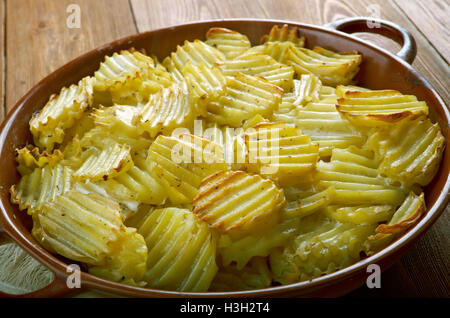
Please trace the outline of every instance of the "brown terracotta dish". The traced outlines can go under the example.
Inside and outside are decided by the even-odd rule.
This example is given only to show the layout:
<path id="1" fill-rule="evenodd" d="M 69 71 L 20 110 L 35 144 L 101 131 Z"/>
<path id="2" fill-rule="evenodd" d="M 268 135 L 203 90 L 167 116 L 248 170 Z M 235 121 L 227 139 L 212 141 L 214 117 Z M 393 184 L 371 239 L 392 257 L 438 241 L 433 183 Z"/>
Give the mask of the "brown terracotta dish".
<path id="1" fill-rule="evenodd" d="M 390 22 L 379 20 L 380 27 L 369 28 L 367 18 L 351 18 L 337 21 L 322 27 L 286 21 L 241 19 L 208 21 L 191 23 L 156 30 L 130 36 L 113 42 L 91 51 L 66 64 L 35 85 L 12 109 L 0 127 L 0 232 L 4 232 L 25 250 L 55 273 L 55 280 L 45 288 L 19 297 L 53 297 L 66 295 L 74 291 L 66 287 L 67 267 L 71 262 L 61 257 L 53 255 L 40 246 L 31 235 L 32 219 L 25 213 L 20 211 L 10 201 L 9 188 L 19 180 L 19 175 L 16 169 L 15 149 L 23 146 L 32 140 L 29 128 L 29 121 L 33 113 L 43 107 L 51 94 L 95 72 L 105 56 L 127 48 L 144 49 L 162 59 L 186 40 L 203 39 L 207 30 L 212 27 L 224 27 L 246 34 L 253 44 L 257 44 L 261 36 L 268 33 L 274 24 L 297 26 L 308 41 L 307 47 L 319 46 L 336 51 L 359 51 L 364 59 L 356 79 L 358 85 L 373 89 L 394 89 L 406 94 L 416 95 L 419 100 L 426 101 L 430 109 L 430 120 L 438 123 L 447 142 L 450 138 L 450 115 L 448 107 L 423 76 L 410 66 L 416 54 L 415 41 L 406 30 Z M 427 209 L 425 215 L 415 226 L 393 243 L 381 251 L 337 272 L 308 281 L 258 290 L 229 292 L 190 293 L 142 288 L 109 281 L 84 272 L 80 275 L 82 288 L 93 288 L 120 295 L 136 297 L 279 297 L 296 296 L 319 297 L 340 296 L 362 285 L 367 279 L 366 267 L 370 264 L 378 264 L 383 271 L 393 264 L 437 219 L 446 207 L 449 200 L 450 178 L 450 147 L 445 147 L 441 167 L 432 182 L 424 189 Z M 395 55 L 346 33 L 369 32 L 387 36 L 400 44 L 403 48 Z M 0 296 L 11 296 L 0 293 Z"/>

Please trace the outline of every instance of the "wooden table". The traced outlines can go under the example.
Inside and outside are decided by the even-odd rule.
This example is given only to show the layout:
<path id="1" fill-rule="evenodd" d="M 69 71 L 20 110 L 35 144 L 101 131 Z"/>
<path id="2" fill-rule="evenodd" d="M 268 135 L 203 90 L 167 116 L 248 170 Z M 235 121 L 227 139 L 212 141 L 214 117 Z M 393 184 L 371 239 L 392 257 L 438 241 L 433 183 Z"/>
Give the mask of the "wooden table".
<path id="1" fill-rule="evenodd" d="M 448 64 L 450 54 L 448 20 L 450 9 L 448 0 L 364 0 L 360 1 L 344 0 L 340 1 L 334 0 L 1 0 L 0 17 L 3 21 L 0 26 L 0 65 L 4 75 L 0 79 L 0 96 L 2 103 L 0 110 L 0 121 L 21 96 L 25 94 L 35 83 L 54 70 L 84 52 L 126 35 L 189 21 L 220 18 L 267 18 L 282 19 L 320 25 L 345 17 L 379 14 L 380 18 L 392 21 L 409 30 L 417 41 L 418 55 L 413 63 L 414 67 L 428 79 L 446 101 L 450 101 L 450 70 Z M 351 293 L 350 297 L 372 296 L 379 297 L 389 296 L 426 297 L 450 297 L 449 246 L 450 207 L 437 222 L 397 264 L 383 274 L 381 290 L 370 290 L 363 287 Z M 81 28 L 68 28 L 66 22 L 70 14 L 67 10 L 70 4 L 78 4 L 81 10 Z M 394 52 L 400 47 L 392 41 L 378 36 L 364 34 L 360 36 Z"/>

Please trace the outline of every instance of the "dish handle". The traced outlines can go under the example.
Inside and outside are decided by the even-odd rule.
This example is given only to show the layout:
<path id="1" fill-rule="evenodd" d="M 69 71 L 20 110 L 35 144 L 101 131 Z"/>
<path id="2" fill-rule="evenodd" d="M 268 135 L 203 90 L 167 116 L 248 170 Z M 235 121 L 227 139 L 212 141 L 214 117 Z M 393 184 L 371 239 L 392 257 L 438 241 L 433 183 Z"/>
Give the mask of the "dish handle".
<path id="1" fill-rule="evenodd" d="M 414 61 L 417 53 L 417 47 L 414 39 L 410 32 L 396 24 L 385 20 L 368 17 L 351 17 L 338 20 L 324 25 L 324 27 L 351 34 L 351 33 L 362 32 L 373 33 L 385 36 L 393 40 L 402 46 L 400 50 L 395 54 L 400 58 L 410 64 Z"/>
<path id="2" fill-rule="evenodd" d="M 59 276 L 53 272 L 54 278 L 52 282 L 46 286 L 42 288 L 32 292 L 24 294 L 19 295 L 15 295 L 4 293 L 0 291 L 0 298 L 43 298 L 62 297 L 74 292 L 75 290 L 69 288 L 66 282 L 66 278 Z M 4 229 L 0 223 L 0 235 L 9 237 L 7 233 Z"/>

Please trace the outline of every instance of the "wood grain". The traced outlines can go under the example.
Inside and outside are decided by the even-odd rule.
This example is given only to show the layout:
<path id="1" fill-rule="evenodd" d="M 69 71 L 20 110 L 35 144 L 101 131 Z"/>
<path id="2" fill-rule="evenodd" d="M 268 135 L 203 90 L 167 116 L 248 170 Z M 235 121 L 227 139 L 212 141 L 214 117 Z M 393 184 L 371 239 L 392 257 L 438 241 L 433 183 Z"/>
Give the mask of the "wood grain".
<path id="1" fill-rule="evenodd" d="M 450 1 L 434 0 L 421 1 L 419 0 L 394 0 L 401 9 L 418 28 L 448 63 L 450 60 L 450 44 L 449 46 L 450 36 L 449 22 L 450 12 Z"/>
<path id="2" fill-rule="evenodd" d="M 0 73 L 1 71 L 0 78 L 0 123 L 5 116 L 6 114 L 6 109 L 4 101 L 4 95 L 5 89 L 4 91 L 5 79 L 4 81 L 5 71 L 4 50 L 5 38 L 4 40 L 5 18 L 5 10 L 4 12 L 5 4 L 5 0 L 1 0 L 3 1 L 0 1 Z"/>
<path id="3" fill-rule="evenodd" d="M 136 29 L 128 1 L 118 0 L 60 0 L 56 1 L 48 0 L 7 0 L 6 4 L 7 18 L 7 52 L 6 61 L 8 69 L 6 76 L 6 106 L 9 110 L 23 94 L 41 79 L 54 70 L 74 58 L 100 45 L 129 34 L 136 33 Z M 81 12 L 81 27 L 77 29 L 72 29 L 68 27 L 66 22 L 69 15 L 66 11 L 69 4 L 76 4 L 80 6 Z"/>

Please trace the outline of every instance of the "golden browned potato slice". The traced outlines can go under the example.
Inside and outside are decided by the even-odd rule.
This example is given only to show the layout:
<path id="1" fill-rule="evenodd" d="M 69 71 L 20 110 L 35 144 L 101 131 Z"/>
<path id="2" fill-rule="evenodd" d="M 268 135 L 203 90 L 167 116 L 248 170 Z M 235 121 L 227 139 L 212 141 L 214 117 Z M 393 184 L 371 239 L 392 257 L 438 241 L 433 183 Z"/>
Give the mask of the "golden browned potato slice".
<path id="1" fill-rule="evenodd" d="M 317 212 L 328 206 L 333 200 L 336 194 L 334 187 L 330 187 L 322 191 L 318 191 L 312 187 L 308 189 L 304 189 L 292 187 L 283 189 L 286 196 L 287 204 L 283 211 L 282 215 L 283 219 L 289 219 L 302 218 Z"/>
<path id="2" fill-rule="evenodd" d="M 250 48 L 251 44 L 248 38 L 244 35 L 238 32 L 224 28 L 214 27 L 216 28 L 210 28 L 206 34 L 206 43 L 211 46 L 216 48 L 224 54 L 227 59 L 232 59 L 244 52 Z"/>
<path id="3" fill-rule="evenodd" d="M 189 60 L 181 71 L 185 80 L 190 93 L 192 94 L 194 98 L 199 99 L 199 103 L 203 101 L 207 102 L 211 99 L 216 98 L 223 94 L 224 88 L 226 81 L 225 77 L 220 69 L 215 66 L 208 67 L 203 63 L 195 64 L 190 61 Z"/>
<path id="4" fill-rule="evenodd" d="M 130 147 L 125 144 L 119 144 L 115 141 L 106 139 L 103 145 L 99 145 L 100 148 L 92 147 L 87 150 L 82 152 L 78 168 L 73 174 L 73 178 L 77 180 L 90 180 L 92 181 L 107 180 L 127 171 L 133 166 L 133 163 L 130 152 Z"/>
<path id="5" fill-rule="evenodd" d="M 114 247 L 112 251 L 107 257 L 104 265 L 91 267 L 89 269 L 89 273 L 110 280 L 132 285 L 144 286 L 146 284 L 142 281 L 147 269 L 147 261 L 148 249 L 145 241 L 142 235 L 138 233 L 135 228 L 125 228 L 125 229 L 118 241 L 114 243 Z"/>
<path id="6" fill-rule="evenodd" d="M 48 249 L 73 260 L 81 261 L 93 265 L 101 265 L 105 264 L 106 257 L 112 253 L 114 247 L 114 243 L 119 239 L 125 229 L 122 223 L 123 219 L 120 213 L 120 209 L 118 204 L 99 195 L 95 194 L 85 195 L 79 192 L 72 190 L 62 195 L 58 196 L 51 202 L 46 203 L 43 207 L 41 212 L 34 214 L 34 225 L 32 233 L 37 240 Z"/>
<path id="7" fill-rule="evenodd" d="M 341 117 L 335 106 L 335 99 L 331 98 L 325 98 L 315 102 L 311 102 L 302 107 L 298 107 L 293 111 L 292 120 L 304 133 L 310 135 L 312 141 L 319 144 L 319 151 L 321 158 L 329 158 L 334 148 L 344 149 L 350 146 L 355 146 L 362 147 L 366 139 L 363 134 L 353 127 L 347 119 Z"/>
<path id="8" fill-rule="evenodd" d="M 411 192 L 400 207 L 396 210 L 392 218 L 388 223 L 384 224 L 379 224 L 375 231 L 379 234 L 370 237 L 371 240 L 378 240 L 383 239 L 394 234 L 398 234 L 403 232 L 417 223 L 421 216 L 425 213 L 426 209 L 424 198 L 424 194 L 422 192 L 419 196 Z"/>
<path id="9" fill-rule="evenodd" d="M 381 222 L 385 222 L 390 219 L 395 211 L 395 207 L 391 205 L 367 205 L 345 206 L 337 206 L 333 205 L 326 208 L 326 215 L 332 219 L 342 223 L 346 223 L 348 222 L 356 224 L 377 224 Z"/>
<path id="10" fill-rule="evenodd" d="M 171 133 L 176 127 L 191 127 L 197 114 L 196 104 L 191 96 L 180 87 L 177 84 L 161 90 L 159 92 L 150 96 L 148 103 L 141 108 L 136 120 L 138 128 L 141 132 L 146 132 L 153 138 L 160 132 L 167 135 Z"/>
<path id="11" fill-rule="evenodd" d="M 206 222 L 213 228 L 217 229 L 222 233 L 235 233 L 244 234 L 257 233 L 271 227 L 271 225 L 276 223 L 279 218 L 279 213 L 285 202 L 283 191 L 276 186 L 272 181 L 265 179 L 258 175 L 252 175 L 242 171 L 221 171 L 203 180 L 199 188 L 199 193 L 193 200 L 194 207 L 193 211 L 202 220 Z"/>
<path id="12" fill-rule="evenodd" d="M 238 270 L 242 269 L 255 257 L 267 257 L 273 249 L 279 247 L 283 246 L 292 238 L 297 234 L 301 220 L 297 217 L 292 217 L 288 219 L 282 220 L 278 223 L 271 223 L 271 228 L 260 233 L 252 233 L 239 238 L 233 238 L 232 235 L 224 234 L 220 236 L 218 243 L 218 254 L 221 257 L 223 265 L 229 266 L 233 263 Z M 284 212 L 281 216 L 284 217 Z"/>
<path id="13" fill-rule="evenodd" d="M 218 64 L 218 66 L 226 76 L 234 76 L 236 72 L 238 72 L 249 75 L 263 77 L 272 84 L 279 86 L 285 91 L 290 91 L 293 85 L 294 69 L 290 66 L 282 64 L 278 62 L 270 56 L 262 53 L 255 53 L 253 54 L 245 54 L 234 59 L 225 61 Z"/>
<path id="14" fill-rule="evenodd" d="M 429 119 L 420 119 L 413 121 L 406 121 L 401 124 L 395 124 L 388 129 L 373 132 L 367 142 L 366 147 L 374 151 L 381 162 L 378 169 L 381 174 L 394 181 L 399 181 L 406 189 L 411 188 L 414 184 L 427 185 L 433 178 L 438 170 L 445 144 L 445 139 L 442 134 L 438 124 L 432 124 Z"/>
<path id="15" fill-rule="evenodd" d="M 32 214 L 40 210 L 44 204 L 54 201 L 57 196 L 62 194 L 71 189 L 72 180 L 71 179 L 73 172 L 69 167 L 57 164 L 56 166 L 46 165 L 42 168 L 36 167 L 31 173 L 23 175 L 18 184 L 11 187 L 10 191 L 11 197 L 11 201 L 19 206 L 19 209 L 23 210 L 27 209 L 28 214 Z"/>
<path id="16" fill-rule="evenodd" d="M 22 176 L 33 172 L 35 168 L 42 168 L 47 165 L 52 166 L 52 167 L 59 163 L 64 157 L 63 153 L 58 149 L 56 149 L 51 152 L 44 151 L 42 153 L 39 148 L 30 145 L 16 150 L 17 153 L 16 160 L 18 164 L 17 169 Z"/>
<path id="17" fill-rule="evenodd" d="M 285 58 L 286 63 L 292 66 L 299 77 L 302 74 L 314 74 L 319 77 L 323 84 L 333 86 L 349 84 L 359 70 L 359 65 L 362 60 L 362 56 L 356 52 L 341 53 L 337 53 L 318 47 L 316 47 L 312 50 L 300 47 L 290 46 L 287 51 Z"/>
<path id="18" fill-rule="evenodd" d="M 76 85 L 72 85 L 68 88 L 64 87 L 58 94 L 53 94 L 43 109 L 33 115 L 30 121 L 30 130 L 33 136 L 36 145 L 47 150 L 51 151 L 56 144 L 63 142 L 65 131 L 73 126 L 76 120 L 82 116 L 86 108 L 92 104 L 93 98 L 93 79 L 90 77 L 85 77 Z"/>
<path id="19" fill-rule="evenodd" d="M 164 59 L 162 63 L 178 82 L 182 82 L 183 78 L 182 71 L 184 67 L 189 61 L 195 65 L 203 62 L 207 68 L 212 67 L 215 63 L 226 60 L 225 55 L 217 49 L 199 40 L 194 40 L 193 42 L 185 41 L 183 46 L 177 46 L 177 50 Z"/>
<path id="20" fill-rule="evenodd" d="M 110 56 L 106 56 L 104 62 L 102 62 L 99 69 L 95 74 L 95 85 L 96 95 L 107 94 L 103 102 L 110 101 L 111 103 L 135 105 L 139 103 L 145 103 L 149 95 L 157 92 L 164 87 L 168 87 L 174 83 L 174 79 L 170 73 L 160 64 L 156 65 L 153 59 L 146 55 L 133 49 L 121 51 Z"/>
<path id="21" fill-rule="evenodd" d="M 417 118 L 426 116 L 428 113 L 428 107 L 426 103 L 422 101 L 418 101 L 416 97 L 412 95 L 403 95 L 399 92 L 394 90 L 380 90 L 358 91 L 351 90 L 343 91 L 339 89 L 337 91 L 340 95 L 336 107 L 338 111 L 354 125 L 362 130 L 366 130 L 371 127 L 381 127 L 406 120 L 411 120 Z"/>
<path id="22" fill-rule="evenodd" d="M 222 125 L 229 125 L 232 127 L 238 127 L 242 126 L 243 122 L 259 114 L 264 117 L 269 118 L 277 107 L 280 101 L 283 90 L 279 87 L 270 83 L 263 78 L 240 73 L 236 73 L 234 77 L 227 77 L 224 94 L 214 102 L 209 103 L 207 107 L 207 118 Z"/>
<path id="23" fill-rule="evenodd" d="M 270 259 L 270 266 L 274 276 L 274 280 L 283 284 L 287 284 L 310 279 L 339 270 L 354 263 L 360 259 L 360 254 L 366 251 L 366 242 L 369 235 L 373 232 L 376 225 L 357 225 L 350 223 L 342 223 L 331 220 L 320 214 L 306 217 L 310 219 L 301 221 L 305 229 L 300 228 L 300 233 L 284 247 L 275 249 L 271 252 Z"/>
<path id="24" fill-rule="evenodd" d="M 330 162 L 326 162 L 320 161 L 317 166 L 319 172 L 317 176 L 319 180 L 318 184 L 320 189 L 325 189 L 329 187 L 334 187 L 336 192 L 331 204 L 354 205 L 362 205 L 366 204 L 371 205 L 390 205 L 397 206 L 401 204 L 406 196 L 406 194 L 399 186 L 390 186 L 387 179 L 379 175 L 378 170 L 378 162 L 370 151 L 365 151 L 353 146 L 346 149 L 333 149 Z"/>
<path id="25" fill-rule="evenodd" d="M 149 214 L 139 229 L 139 233 L 142 234 L 148 247 L 147 269 L 144 279 L 150 287 L 171 290 L 200 292 L 207 291 L 213 278 L 217 272 L 216 258 L 216 241 L 207 224 L 198 220 L 196 216 L 189 210 L 176 208 L 165 208 L 155 210 Z"/>
<path id="26" fill-rule="evenodd" d="M 319 156 L 317 144 L 311 143 L 311 139 L 309 135 L 303 135 L 301 129 L 294 127 L 290 127 L 283 123 L 269 123 L 263 122 L 253 127 L 251 131 L 246 132 L 244 136 L 248 155 L 245 166 L 248 171 L 262 174 L 271 179 L 275 180 L 282 186 L 286 186 L 298 184 L 304 182 L 314 173 Z"/>
<path id="27" fill-rule="evenodd" d="M 170 200 L 173 204 L 186 203 L 191 203 L 193 198 L 198 194 L 198 187 L 204 178 L 218 171 L 227 169 L 223 155 L 223 151 L 221 146 L 206 139 L 196 136 L 187 134 L 176 137 L 159 136 L 151 146 L 148 152 L 147 163 L 150 167 L 151 174 L 165 189 Z"/>
<path id="28" fill-rule="evenodd" d="M 270 42 L 285 42 L 287 41 L 299 47 L 303 47 L 305 43 L 305 37 L 300 35 L 300 31 L 299 31 L 298 27 L 289 27 L 286 23 L 280 28 L 276 25 L 273 26 L 269 34 L 262 36 L 260 41 L 261 43 Z"/>

